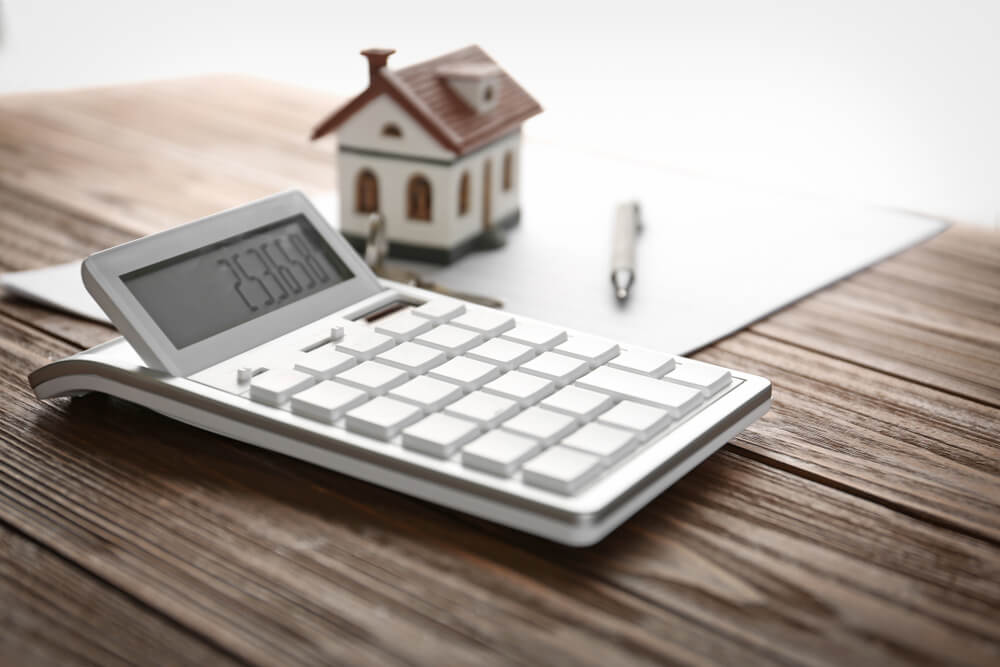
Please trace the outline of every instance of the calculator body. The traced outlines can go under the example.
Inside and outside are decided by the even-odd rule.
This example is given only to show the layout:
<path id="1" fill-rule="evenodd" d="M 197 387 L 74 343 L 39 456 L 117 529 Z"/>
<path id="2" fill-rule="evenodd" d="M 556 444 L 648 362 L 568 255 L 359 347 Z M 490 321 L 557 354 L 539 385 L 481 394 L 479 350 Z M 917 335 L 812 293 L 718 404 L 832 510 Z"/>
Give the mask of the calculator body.
<path id="1" fill-rule="evenodd" d="M 92 293 L 125 336 L 40 368 L 28 378 L 39 399 L 99 392 L 127 400 L 184 423 L 561 543 L 576 546 L 593 545 L 766 412 L 771 404 L 771 383 L 762 378 L 729 369 L 722 383 L 698 397 L 697 407 L 664 421 L 649 435 L 568 493 L 525 483 L 531 461 L 520 471 L 500 475 L 471 466 L 461 447 L 447 456 L 432 456 L 400 444 L 406 429 L 375 437 L 347 426 L 352 411 L 324 422 L 291 409 L 288 402 L 269 404 L 252 399 L 244 369 L 295 364 L 296 356 L 323 345 L 335 345 L 330 332 L 348 328 L 348 335 L 378 326 L 382 312 L 418 309 L 428 302 L 465 309 L 459 301 L 407 285 L 377 280 L 337 233 L 328 227 L 300 193 L 288 193 L 249 206 L 237 218 L 243 222 L 205 236 L 201 229 L 138 240 L 133 249 L 151 239 L 160 246 L 110 262 L 94 262 L 84 273 Z M 334 255 L 310 269 L 306 264 L 309 247 L 295 254 L 289 242 L 286 262 L 302 261 L 297 280 L 304 296 L 290 305 L 267 310 L 248 321 L 207 321 L 226 316 L 207 314 L 194 332 L 177 329 L 150 337 L 141 327 L 157 326 L 164 315 L 146 312 L 150 297 L 141 293 L 131 301 L 106 292 L 109 281 L 187 255 L 195 250 L 263 228 L 294 219 L 290 234 L 302 232 L 301 224 L 313 225 L 315 249 L 326 242 Z M 597 363 L 563 385 L 580 385 L 592 392 Z M 213 255 L 207 255 L 218 277 L 242 278 Z M 532 318 L 513 316 L 519 327 L 553 327 Z M 242 296 L 229 291 L 249 312 L 257 297 L 248 291 Z M 318 283 L 325 274 L 332 285 L 307 293 L 307 277 Z M 671 358 L 672 373 L 700 363 L 680 358 Z M 566 330 L 562 340 L 598 339 L 583 332 Z M 479 437 L 504 429 L 501 425 L 481 427 Z M 636 347 L 613 343 L 617 351 L 644 353 Z M 133 307 L 144 311 L 144 318 L 125 312 Z M 195 354 L 182 354 L 185 348 L 198 350 Z M 512 329 L 496 337 L 510 338 Z M 623 374 L 612 368 L 612 379 Z M 232 259 L 228 250 L 220 259 Z"/>

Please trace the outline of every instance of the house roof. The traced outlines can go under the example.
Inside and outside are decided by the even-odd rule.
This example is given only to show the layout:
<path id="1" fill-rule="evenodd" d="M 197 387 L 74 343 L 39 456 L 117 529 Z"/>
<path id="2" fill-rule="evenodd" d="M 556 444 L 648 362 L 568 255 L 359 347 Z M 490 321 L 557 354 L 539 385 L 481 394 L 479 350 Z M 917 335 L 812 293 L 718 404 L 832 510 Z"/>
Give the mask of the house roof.
<path id="1" fill-rule="evenodd" d="M 388 94 L 414 117 L 443 146 L 460 154 L 467 153 L 514 130 L 525 120 L 541 112 L 543 108 L 511 76 L 504 71 L 478 46 L 470 46 L 394 72 L 383 66 L 372 70 L 369 88 L 334 112 L 314 129 L 312 138 L 317 139 L 334 131 L 370 101 L 381 94 Z M 460 72 L 495 72 L 498 83 L 498 98 L 496 106 L 489 111 L 478 112 L 469 107 L 447 84 L 441 73 Z"/>

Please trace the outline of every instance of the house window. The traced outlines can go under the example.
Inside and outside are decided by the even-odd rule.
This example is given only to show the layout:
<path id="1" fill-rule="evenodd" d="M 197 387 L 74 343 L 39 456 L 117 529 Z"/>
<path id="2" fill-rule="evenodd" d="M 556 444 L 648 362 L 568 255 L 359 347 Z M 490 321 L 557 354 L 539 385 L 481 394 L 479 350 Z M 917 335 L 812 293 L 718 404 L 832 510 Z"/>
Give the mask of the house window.
<path id="1" fill-rule="evenodd" d="M 504 155 L 503 159 L 502 186 L 504 191 L 508 191 L 512 188 L 513 180 L 513 156 L 511 151 L 507 151 Z"/>
<path id="2" fill-rule="evenodd" d="M 359 172 L 356 181 L 356 194 L 355 192 L 356 203 L 355 208 L 357 212 L 366 213 L 377 212 L 378 208 L 378 203 L 377 182 L 374 174 L 371 170 L 365 169 Z"/>
<path id="3" fill-rule="evenodd" d="M 400 127 L 395 123 L 390 122 L 384 125 L 381 131 L 382 136 L 391 137 L 395 137 L 397 138 L 402 137 L 402 131 Z"/>
<path id="4" fill-rule="evenodd" d="M 407 191 L 407 206 L 408 218 L 412 220 L 423 221 L 430 221 L 431 215 L 431 189 L 430 184 L 424 176 L 418 175 L 414 175 L 409 180 Z"/>
<path id="5" fill-rule="evenodd" d="M 467 213 L 469 205 L 469 175 L 468 171 L 463 171 L 460 180 L 458 210 L 459 215 L 463 215 Z"/>

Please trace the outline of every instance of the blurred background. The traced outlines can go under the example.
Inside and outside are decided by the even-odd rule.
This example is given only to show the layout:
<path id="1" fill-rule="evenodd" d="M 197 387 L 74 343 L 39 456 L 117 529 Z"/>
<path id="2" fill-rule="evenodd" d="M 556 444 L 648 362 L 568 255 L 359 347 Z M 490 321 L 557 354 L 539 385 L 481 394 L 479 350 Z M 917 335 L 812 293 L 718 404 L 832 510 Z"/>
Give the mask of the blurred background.
<path id="1" fill-rule="evenodd" d="M 332 100 L 355 94 L 365 87 L 368 70 L 358 51 L 371 45 L 397 48 L 389 66 L 401 67 L 474 42 L 482 46 L 546 107 L 546 113 L 526 125 L 529 136 L 590 147 L 636 160 L 762 186 L 880 204 L 1000 228 L 1000 1 L 871 1 L 739 2 L 735 0 L 636 2 L 439 2 L 280 0 L 135 2 L 127 0 L 0 0 L 0 93 L 100 85 L 217 72 L 246 73 L 328 91 Z"/>

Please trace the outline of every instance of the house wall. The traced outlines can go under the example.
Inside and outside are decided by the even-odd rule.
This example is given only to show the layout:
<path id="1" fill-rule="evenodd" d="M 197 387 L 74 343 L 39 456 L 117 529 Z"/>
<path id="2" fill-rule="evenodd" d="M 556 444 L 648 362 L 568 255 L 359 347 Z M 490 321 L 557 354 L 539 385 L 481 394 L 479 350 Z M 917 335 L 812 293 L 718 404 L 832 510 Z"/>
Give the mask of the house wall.
<path id="1" fill-rule="evenodd" d="M 433 137 L 407 112 L 387 94 L 381 94 L 345 121 L 337 131 L 338 142 L 342 145 L 382 152 L 441 160 L 452 160 L 457 156 L 454 152 L 445 148 Z M 382 135 L 382 129 L 388 123 L 395 123 L 402 131 L 402 137 L 391 137 Z"/>
<path id="2" fill-rule="evenodd" d="M 365 169 L 371 170 L 377 179 L 379 210 L 385 217 L 388 237 L 393 241 L 429 247 L 450 248 L 484 232 L 483 217 L 484 172 L 487 159 L 491 162 L 491 222 L 501 221 L 519 209 L 521 135 L 515 132 L 481 149 L 452 162 L 446 163 L 389 155 L 388 151 L 358 152 L 352 149 L 377 150 L 367 145 L 347 142 L 346 138 L 341 139 L 342 147 L 338 152 L 338 178 L 341 195 L 341 227 L 344 232 L 357 236 L 366 236 L 369 213 L 357 213 L 356 184 L 358 175 Z M 416 174 L 423 175 L 431 183 L 431 221 L 416 221 L 407 219 L 407 188 L 410 178 Z M 465 214 L 459 215 L 459 199 L 461 175 L 466 170 L 470 175 L 469 207 Z M 509 150 L 513 156 L 513 176 L 511 189 L 505 192 L 502 187 L 504 153 Z M 373 122 L 377 127 L 381 128 L 381 122 Z"/>

